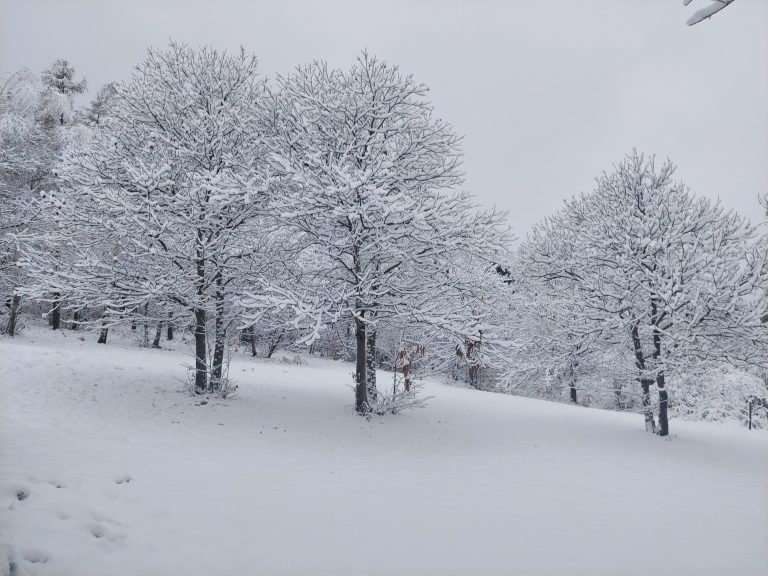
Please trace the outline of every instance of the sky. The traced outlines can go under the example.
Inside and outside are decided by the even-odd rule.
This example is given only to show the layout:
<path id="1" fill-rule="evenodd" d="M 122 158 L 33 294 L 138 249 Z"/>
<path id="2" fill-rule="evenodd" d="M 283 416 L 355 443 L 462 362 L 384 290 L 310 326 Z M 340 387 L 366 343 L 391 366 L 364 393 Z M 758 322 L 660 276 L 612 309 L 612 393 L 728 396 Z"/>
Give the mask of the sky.
<path id="1" fill-rule="evenodd" d="M 129 77 L 131 68 L 142 61 L 149 46 L 163 46 L 171 40 L 235 51 L 241 46 L 258 55 L 262 71 L 268 77 L 291 71 L 296 65 L 320 58 L 335 67 L 348 67 L 364 48 L 428 85 L 437 116 L 449 121 L 464 138 L 466 186 L 482 205 L 509 210 L 509 220 L 518 236 L 523 238 L 532 224 L 558 209 L 566 198 L 594 189 L 594 180 L 634 148 L 678 164 L 677 177 L 689 185 L 693 193 L 712 197 L 758 222 L 764 218 L 757 197 L 768 190 L 768 1 L 739 0 L 709 20 L 688 28 L 684 20 L 710 0 L 695 0 L 686 8 L 680 0 L 378 0 L 291 0 L 264 2 L 249 0 L 0 0 L 0 75 L 4 76 L 24 66 L 39 72 L 57 58 L 67 58 L 89 82 L 89 101 L 103 82 Z"/>

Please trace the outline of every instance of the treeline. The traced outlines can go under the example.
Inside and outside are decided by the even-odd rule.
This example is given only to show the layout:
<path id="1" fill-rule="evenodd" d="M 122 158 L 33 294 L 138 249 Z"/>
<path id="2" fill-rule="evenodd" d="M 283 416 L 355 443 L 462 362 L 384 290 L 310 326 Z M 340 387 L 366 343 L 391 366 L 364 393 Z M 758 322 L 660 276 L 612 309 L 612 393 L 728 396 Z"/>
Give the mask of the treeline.
<path id="1" fill-rule="evenodd" d="M 355 408 L 361 413 L 390 411 L 418 403 L 411 385 L 416 365 L 491 389 L 551 398 L 551 382 L 559 381 L 571 401 L 584 403 L 582 383 L 606 357 L 626 370 L 622 384 L 637 390 L 649 429 L 667 435 L 669 388 L 725 364 L 758 373 L 766 364 L 766 239 L 747 219 L 694 195 L 672 178 L 673 167 L 635 153 L 600 178 L 594 192 L 568 202 L 560 212 L 537 226 L 515 250 L 504 213 L 480 209 L 462 187 L 460 139 L 449 124 L 434 116 L 425 86 L 393 66 L 363 52 L 349 69 L 337 71 L 318 61 L 267 81 L 258 74 L 255 56 L 173 45 L 150 52 L 127 81 L 103 86 L 89 106 L 78 110 L 73 99 L 87 87 L 66 61 L 57 61 L 39 77 L 23 69 L 6 80 L 0 101 L 1 286 L 7 298 L 5 333 L 14 335 L 23 299 L 47 303 L 51 325 L 58 330 L 63 310 L 74 325 L 98 329 L 102 344 L 115 324 L 138 321 L 158 346 L 163 325 L 188 327 L 196 350 L 191 380 L 197 394 L 216 393 L 226 387 L 226 349 L 241 340 L 254 346 L 260 336 L 271 354 L 279 346 L 310 346 L 355 361 Z M 376 366 L 385 366 L 403 375 L 393 386 L 376 383 Z"/>

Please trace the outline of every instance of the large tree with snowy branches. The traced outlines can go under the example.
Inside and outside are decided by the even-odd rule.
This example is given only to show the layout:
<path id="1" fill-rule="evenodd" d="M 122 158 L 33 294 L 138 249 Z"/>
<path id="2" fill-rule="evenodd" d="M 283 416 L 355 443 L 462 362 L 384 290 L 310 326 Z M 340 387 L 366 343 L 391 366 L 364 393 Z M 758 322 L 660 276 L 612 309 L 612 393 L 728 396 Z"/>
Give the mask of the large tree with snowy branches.
<path id="1" fill-rule="evenodd" d="M 673 180 L 674 166 L 668 161 L 657 166 L 653 159 L 634 152 L 611 171 L 600 176 L 594 192 L 569 201 L 563 210 L 539 226 L 524 246 L 525 270 L 545 287 L 540 295 L 557 310 L 557 301 L 577 303 L 568 307 L 567 327 L 577 340 L 598 336 L 605 341 L 629 346 L 644 399 L 647 429 L 656 430 L 649 394 L 654 383 L 659 393 L 659 434 L 668 435 L 668 378 L 686 369 L 724 361 L 742 365 L 759 364 L 768 341 L 768 330 L 760 320 L 766 313 L 765 291 L 768 286 L 765 251 L 759 247 L 757 229 L 745 218 L 708 199 L 692 196 L 684 185 Z"/>
<path id="2" fill-rule="evenodd" d="M 322 327 L 344 317 L 354 320 L 356 344 L 355 407 L 361 413 L 368 412 L 376 394 L 374 369 L 366 365 L 367 349 L 373 349 L 376 321 L 393 316 L 434 316 L 427 303 L 441 291 L 446 275 L 450 262 L 462 253 L 480 255 L 491 260 L 503 247 L 506 235 L 501 229 L 503 213 L 476 211 L 468 194 L 458 190 L 462 182 L 460 140 L 449 125 L 433 116 L 431 105 L 425 99 L 427 88 L 395 67 L 363 52 L 349 71 L 335 70 L 320 61 L 298 68 L 294 73 L 278 79 L 264 132 L 270 134 L 272 179 L 271 210 L 294 234 L 303 247 L 298 261 L 286 263 L 284 273 L 262 280 L 258 293 L 246 301 L 256 318 L 260 311 L 275 307 L 293 309 L 295 322 L 314 326 L 308 338 L 314 337 Z"/>
<path id="3" fill-rule="evenodd" d="M 109 95 L 109 121 L 96 124 L 89 143 L 69 150 L 61 164 L 56 202 L 63 215 L 55 232 L 40 239 L 39 248 L 27 253 L 27 266 L 35 281 L 30 292 L 38 294 L 55 289 L 71 295 L 72 299 L 124 313 L 155 302 L 168 302 L 189 312 L 194 323 L 195 353 L 194 388 L 199 394 L 208 388 L 207 327 L 211 315 L 214 323 L 214 347 L 209 386 L 216 388 L 221 377 L 226 331 L 232 311 L 232 289 L 239 270 L 252 268 L 260 245 L 258 225 L 262 143 L 253 112 L 264 92 L 255 57 L 242 52 L 233 56 L 210 48 L 194 49 L 172 43 L 166 50 L 151 50 L 127 82 L 116 84 Z M 52 250 L 66 255 L 66 265 L 55 267 L 49 258 Z"/>

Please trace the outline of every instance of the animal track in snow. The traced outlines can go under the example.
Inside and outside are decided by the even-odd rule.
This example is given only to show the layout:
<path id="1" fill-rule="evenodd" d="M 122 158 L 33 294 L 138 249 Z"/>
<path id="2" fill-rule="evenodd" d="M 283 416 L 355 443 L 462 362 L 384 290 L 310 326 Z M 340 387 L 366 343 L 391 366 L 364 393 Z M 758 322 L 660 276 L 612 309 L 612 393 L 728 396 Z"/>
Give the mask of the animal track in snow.
<path id="1" fill-rule="evenodd" d="M 115 483 L 119 485 L 119 484 L 130 483 L 133 479 L 131 475 L 127 474 L 122 474 L 124 475 L 119 476 L 115 479 Z"/>
<path id="2" fill-rule="evenodd" d="M 50 559 L 49 555 L 41 550 L 37 549 L 27 549 L 21 553 L 22 558 L 28 562 L 37 564 L 38 563 L 46 563 Z"/>
<path id="3" fill-rule="evenodd" d="M 95 540 L 102 540 L 106 542 L 118 542 L 126 539 L 127 535 L 122 532 L 117 532 L 99 523 L 93 523 L 85 525 L 88 531 Z"/>

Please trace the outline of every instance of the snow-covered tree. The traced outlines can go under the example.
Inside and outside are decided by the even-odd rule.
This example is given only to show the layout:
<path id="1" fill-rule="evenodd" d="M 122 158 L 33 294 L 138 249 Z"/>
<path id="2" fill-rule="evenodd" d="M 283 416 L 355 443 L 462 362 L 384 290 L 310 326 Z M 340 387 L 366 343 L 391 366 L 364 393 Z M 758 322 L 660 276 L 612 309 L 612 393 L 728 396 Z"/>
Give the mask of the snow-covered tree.
<path id="1" fill-rule="evenodd" d="M 115 317 L 157 305 L 164 319 L 168 305 L 191 314 L 195 327 L 195 389 L 199 394 L 209 387 L 207 332 L 210 315 L 214 320 L 214 349 L 209 382 L 214 389 L 220 381 L 227 329 L 232 321 L 232 288 L 240 270 L 252 268 L 258 259 L 262 144 L 254 113 L 263 92 L 255 57 L 242 52 L 234 56 L 209 48 L 195 49 L 172 43 L 167 50 L 151 50 L 127 82 L 114 85 L 114 93 L 109 96 L 109 122 L 98 122 L 88 143 L 68 151 L 60 167 L 58 203 L 63 215 L 55 233 L 41 239 L 41 249 L 29 251 L 26 264 L 35 281 L 32 290 L 37 293 L 57 289 L 76 300 L 104 308 Z M 63 255 L 66 264 L 53 269 L 50 254 L 53 248 Z"/>
<path id="2" fill-rule="evenodd" d="M 17 265 L 19 246 L 18 234 L 31 227 L 42 225 L 42 218 L 31 202 L 38 192 L 54 186 L 55 180 L 52 168 L 69 140 L 74 116 L 74 96 L 85 90 L 85 80 L 75 81 L 75 70 L 63 60 L 58 60 L 39 76 L 24 68 L 7 78 L 0 91 L 0 292 L 4 298 L 9 298 L 10 315 L 5 331 L 13 336 L 22 299 L 18 289 L 23 280 L 21 271 Z M 54 320 L 57 319 L 58 307 L 54 307 Z M 53 328 L 59 328 L 56 320 Z"/>
<path id="3" fill-rule="evenodd" d="M 427 88 L 389 64 L 363 53 L 349 71 L 333 70 L 320 61 L 298 68 L 294 73 L 278 79 L 265 132 L 271 134 L 272 211 L 286 227 L 293 230 L 302 249 L 297 260 L 287 263 L 282 274 L 262 279 L 258 292 L 246 301 L 256 318 L 259 311 L 274 307 L 291 309 L 296 323 L 311 326 L 307 340 L 317 337 L 324 327 L 345 319 L 354 320 L 356 345 L 355 408 L 362 413 L 369 411 L 376 394 L 375 371 L 366 365 L 367 351 L 373 349 L 376 323 L 395 316 L 411 316 L 416 321 L 447 312 L 430 309 L 428 303 L 441 293 L 449 264 L 462 253 L 493 257 L 506 240 L 500 229 L 503 214 L 476 211 L 468 194 L 457 190 L 461 184 L 459 138 L 448 124 L 434 117 L 431 106 L 425 99 Z"/>
<path id="4" fill-rule="evenodd" d="M 655 430 L 649 391 L 655 382 L 659 393 L 659 434 L 668 435 L 668 377 L 714 362 L 728 362 L 739 365 L 753 365 L 764 361 L 761 352 L 768 342 L 768 331 L 761 321 L 767 310 L 763 295 L 767 286 L 766 255 L 759 245 L 757 232 L 747 219 L 705 198 L 693 197 L 682 183 L 673 182 L 674 166 L 668 161 L 657 167 L 653 159 L 634 152 L 609 173 L 601 175 L 594 192 L 569 201 L 561 212 L 543 223 L 525 244 L 526 272 L 545 286 L 545 302 L 556 302 L 555 310 L 569 301 L 567 330 L 578 341 L 598 338 L 607 343 L 630 346 L 646 409 L 647 429 Z"/>
<path id="5" fill-rule="evenodd" d="M 64 59 L 58 59 L 48 68 L 42 72 L 41 76 L 44 89 L 42 97 L 43 101 L 42 122 L 47 125 L 57 124 L 61 125 L 72 123 L 74 116 L 74 97 L 85 92 L 87 88 L 87 83 L 85 79 L 75 80 L 76 70 Z"/>
<path id="6" fill-rule="evenodd" d="M 108 120 L 113 106 L 115 102 L 115 98 L 117 91 L 116 86 L 114 82 L 109 82 L 101 87 L 92 101 L 84 113 L 84 123 L 90 126 L 96 126 L 101 124 Z"/>

